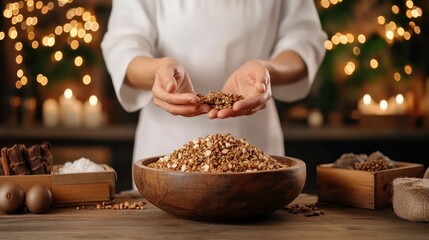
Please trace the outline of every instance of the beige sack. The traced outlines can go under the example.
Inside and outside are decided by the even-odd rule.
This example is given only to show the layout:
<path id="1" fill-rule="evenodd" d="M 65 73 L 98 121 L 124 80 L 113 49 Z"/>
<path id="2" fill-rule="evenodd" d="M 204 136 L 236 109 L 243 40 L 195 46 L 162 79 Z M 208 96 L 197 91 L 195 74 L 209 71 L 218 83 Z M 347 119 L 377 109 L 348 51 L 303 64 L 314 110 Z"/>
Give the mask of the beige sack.
<path id="1" fill-rule="evenodd" d="M 415 222 L 429 222 L 429 179 L 411 178 L 397 178 L 393 180 L 393 193 L 392 202 L 395 214 L 399 217 L 403 219 Z"/>
<path id="2" fill-rule="evenodd" d="M 423 178 L 425 179 L 429 179 L 429 166 L 425 173 Z"/>

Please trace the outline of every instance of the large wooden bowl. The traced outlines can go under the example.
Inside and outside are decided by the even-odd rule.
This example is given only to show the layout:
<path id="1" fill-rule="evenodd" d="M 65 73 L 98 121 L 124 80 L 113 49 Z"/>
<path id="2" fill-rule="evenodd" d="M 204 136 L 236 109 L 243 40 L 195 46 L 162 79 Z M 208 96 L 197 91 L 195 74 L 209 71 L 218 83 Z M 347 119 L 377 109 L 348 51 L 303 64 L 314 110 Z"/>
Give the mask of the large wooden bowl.
<path id="1" fill-rule="evenodd" d="M 306 178 L 306 166 L 304 162 L 295 158 L 272 156 L 280 161 L 288 163 L 290 167 L 282 169 L 265 171 L 234 173 L 202 173 L 161 170 L 149 167 L 147 165 L 158 160 L 159 157 L 145 159 L 135 162 L 133 166 L 133 176 L 138 190 L 150 203 L 167 212 L 182 218 L 197 220 L 216 221 L 225 221 L 241 219 L 268 214 L 285 206 L 294 200 L 301 192 L 304 186 Z"/>

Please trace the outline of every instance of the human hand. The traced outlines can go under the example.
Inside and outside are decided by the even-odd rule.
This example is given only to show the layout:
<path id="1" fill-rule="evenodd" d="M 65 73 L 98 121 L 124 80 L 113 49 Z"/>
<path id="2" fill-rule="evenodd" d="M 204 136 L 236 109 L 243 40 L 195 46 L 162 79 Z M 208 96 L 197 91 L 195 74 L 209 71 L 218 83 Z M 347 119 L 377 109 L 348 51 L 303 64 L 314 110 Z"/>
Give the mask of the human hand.
<path id="1" fill-rule="evenodd" d="M 211 109 L 207 104 L 200 104 L 200 100 L 195 94 L 191 80 L 181 64 L 174 59 L 168 58 L 166 63 L 161 65 L 157 71 L 152 89 L 154 99 L 154 103 L 168 112 L 174 115 L 181 115 L 187 117 L 195 116 L 206 113 Z"/>
<path id="2" fill-rule="evenodd" d="M 221 110 L 211 109 L 207 116 L 212 119 L 217 118 L 222 118 L 236 117 L 244 115 L 250 115 L 266 107 L 266 102 L 272 97 L 270 78 L 269 72 L 263 62 L 256 60 L 251 60 L 239 68 L 228 78 L 223 87 L 222 91 L 226 93 L 235 93 L 244 96 L 244 99 L 237 102 L 233 105 L 232 109 L 223 109 Z"/>

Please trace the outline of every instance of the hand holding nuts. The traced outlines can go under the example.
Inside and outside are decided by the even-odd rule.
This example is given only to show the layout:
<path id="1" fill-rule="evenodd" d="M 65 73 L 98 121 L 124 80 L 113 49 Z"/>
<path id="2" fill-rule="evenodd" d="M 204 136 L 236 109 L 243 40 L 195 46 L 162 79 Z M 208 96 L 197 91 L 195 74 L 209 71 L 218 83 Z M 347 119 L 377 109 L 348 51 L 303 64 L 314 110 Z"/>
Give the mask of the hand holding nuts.
<path id="1" fill-rule="evenodd" d="M 220 91 L 214 92 L 210 91 L 207 95 L 197 94 L 197 95 L 202 103 L 207 104 L 212 108 L 219 110 L 228 108 L 232 108 L 235 102 L 236 102 L 245 98 L 244 97 L 238 94 L 226 93 Z"/>

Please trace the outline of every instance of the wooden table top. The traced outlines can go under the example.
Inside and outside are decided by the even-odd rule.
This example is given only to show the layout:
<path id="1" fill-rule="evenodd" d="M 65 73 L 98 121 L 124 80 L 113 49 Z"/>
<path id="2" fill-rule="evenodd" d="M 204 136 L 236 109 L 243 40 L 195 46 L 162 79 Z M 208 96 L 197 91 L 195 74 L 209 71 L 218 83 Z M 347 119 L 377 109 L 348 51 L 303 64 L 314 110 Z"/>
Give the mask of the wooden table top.
<path id="1" fill-rule="evenodd" d="M 414 223 L 403 220 L 395 215 L 392 208 L 387 208 L 379 210 L 370 210 L 323 203 L 316 205 L 324 211 L 326 215 L 306 217 L 302 214 L 292 214 L 285 210 L 278 210 L 266 218 L 255 221 L 234 223 L 216 223 L 192 221 L 178 218 L 163 211 L 148 203 L 144 210 L 102 210 L 87 206 L 79 211 L 76 207 L 60 208 L 52 208 L 45 214 L 38 215 L 29 213 L 14 215 L 7 215 L 0 213 L 0 239 L 110 239 L 232 239 L 349 239 L 429 239 L 429 223 Z M 135 202 L 143 200 L 134 192 L 120 193 L 116 199 L 117 203 L 126 201 Z M 303 204 L 313 204 L 317 203 L 317 196 L 302 194 L 292 203 Z"/>

